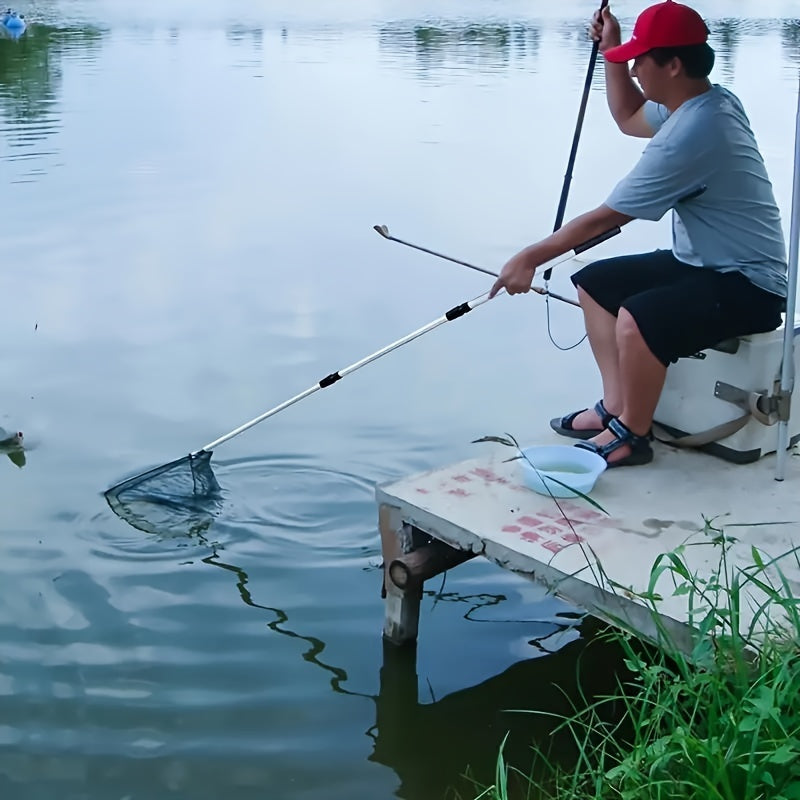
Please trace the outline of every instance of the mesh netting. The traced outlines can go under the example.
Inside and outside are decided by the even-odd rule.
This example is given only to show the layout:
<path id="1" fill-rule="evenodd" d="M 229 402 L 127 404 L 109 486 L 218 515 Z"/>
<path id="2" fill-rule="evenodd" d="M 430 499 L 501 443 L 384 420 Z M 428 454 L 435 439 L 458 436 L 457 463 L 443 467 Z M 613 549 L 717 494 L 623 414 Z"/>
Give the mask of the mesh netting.
<path id="1" fill-rule="evenodd" d="M 150 533 L 164 534 L 185 533 L 194 533 L 207 529 L 219 511 L 221 490 L 210 466 L 211 452 L 202 451 L 198 454 L 187 456 L 133 477 L 112 487 L 105 492 L 106 499 L 115 514 L 137 529 Z"/>

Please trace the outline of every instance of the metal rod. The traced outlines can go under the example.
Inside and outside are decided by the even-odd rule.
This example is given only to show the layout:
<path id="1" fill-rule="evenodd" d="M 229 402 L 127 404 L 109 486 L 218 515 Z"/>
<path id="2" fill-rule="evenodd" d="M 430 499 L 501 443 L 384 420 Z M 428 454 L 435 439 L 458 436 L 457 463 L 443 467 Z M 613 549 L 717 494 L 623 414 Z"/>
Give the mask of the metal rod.
<path id="1" fill-rule="evenodd" d="M 437 257 L 469 268 L 490 276 L 498 277 L 498 274 L 490 270 L 452 257 L 422 246 L 401 239 L 390 234 L 387 225 L 374 225 L 373 229 L 381 235 L 385 239 L 399 243 L 403 245 Z"/>
<path id="2" fill-rule="evenodd" d="M 498 273 L 462 260 L 454 258 L 430 249 L 407 241 L 391 235 L 386 225 L 374 225 L 374 229 L 385 239 L 399 243 L 403 245 L 435 256 L 442 259 L 452 262 L 493 277 L 498 277 Z M 581 307 L 577 301 L 549 291 L 549 289 L 541 287 L 531 287 L 535 293 L 549 297 L 577 307 Z M 589 249 L 584 244 L 570 252 L 576 255 L 583 251 L 581 248 Z M 616 228 L 607 238 L 618 233 L 620 229 Z M 590 247 L 600 242 L 592 240 Z"/>
<path id="3" fill-rule="evenodd" d="M 489 298 L 487 292 L 472 300 L 455 307 L 433 321 L 358 361 L 325 377 L 312 386 L 208 444 L 192 455 L 195 456 L 204 451 L 209 451 L 250 428 L 285 409 L 321 389 L 326 388 L 347 375 L 408 343 L 445 323 L 462 315 L 487 302 Z"/>
<path id="4" fill-rule="evenodd" d="M 573 171 L 590 91 L 599 50 L 599 41 L 594 41 L 592 47 L 574 134 L 556 216 L 554 227 L 554 232 L 561 228 L 565 214 L 568 196 L 573 175 Z M 603 9 L 608 5 L 608 0 L 602 0 L 599 11 L 601 22 Z M 550 279 L 552 269 L 547 269 L 544 274 L 545 286 Z"/>
<path id="5" fill-rule="evenodd" d="M 794 170 L 789 242 L 786 309 L 784 323 L 783 353 L 780 388 L 782 398 L 788 394 L 790 399 L 793 391 L 795 378 L 794 367 L 795 323 L 796 296 L 798 275 L 798 248 L 800 248 L 800 86 L 799 84 L 795 133 Z M 789 437 L 788 420 L 781 420 L 778 425 L 777 459 L 775 480 L 784 481 Z"/>

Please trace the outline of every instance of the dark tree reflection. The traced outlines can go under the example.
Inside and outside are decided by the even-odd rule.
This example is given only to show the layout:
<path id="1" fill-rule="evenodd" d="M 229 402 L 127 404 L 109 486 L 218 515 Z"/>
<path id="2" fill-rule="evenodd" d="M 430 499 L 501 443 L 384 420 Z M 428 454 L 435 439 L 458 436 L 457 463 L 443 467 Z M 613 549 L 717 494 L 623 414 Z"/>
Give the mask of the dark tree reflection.
<path id="1" fill-rule="evenodd" d="M 68 58 L 76 57 L 84 61 L 94 59 L 101 46 L 106 33 L 94 27 L 78 27 L 60 28 L 39 24 L 31 24 L 19 40 L 0 39 L 0 114 L 4 119 L 3 129 L 10 145 L 24 146 L 47 137 L 61 126 L 57 106 L 61 90 L 63 61 Z"/>

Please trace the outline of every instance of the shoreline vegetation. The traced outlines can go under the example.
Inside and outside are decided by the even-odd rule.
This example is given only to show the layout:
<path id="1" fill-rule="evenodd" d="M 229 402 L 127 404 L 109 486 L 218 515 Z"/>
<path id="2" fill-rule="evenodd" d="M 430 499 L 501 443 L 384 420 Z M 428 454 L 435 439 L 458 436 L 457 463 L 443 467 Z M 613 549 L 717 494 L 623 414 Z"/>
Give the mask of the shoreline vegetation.
<path id="1" fill-rule="evenodd" d="M 497 758 L 495 784 L 476 788 L 475 800 L 584 800 L 607 798 L 626 800 L 800 800 L 800 601 L 779 565 L 800 560 L 800 547 L 770 559 L 753 546 L 750 566 L 732 571 L 726 555 L 735 539 L 708 519 L 704 531 L 720 554 L 710 575 L 701 576 L 688 570 L 685 554 L 694 542 L 658 557 L 650 572 L 649 590 L 638 595 L 650 612 L 659 634 L 659 645 L 643 643 L 621 619 L 605 633 L 622 648 L 627 674 L 618 676 L 616 692 L 597 698 L 579 697 L 570 716 L 557 717 L 555 732 L 568 732 L 577 756 L 568 763 L 552 758 L 541 745 L 534 745 L 529 771 L 506 762 L 502 746 Z M 665 574 L 670 580 L 674 593 L 687 596 L 692 634 L 691 653 L 679 647 L 666 630 L 659 609 L 661 599 L 654 587 Z M 747 606 L 754 611 L 752 622 L 743 627 L 740 611 Z M 591 663 L 584 662 L 579 669 L 591 669 Z M 521 713 L 541 713 L 534 710 L 517 710 Z"/>

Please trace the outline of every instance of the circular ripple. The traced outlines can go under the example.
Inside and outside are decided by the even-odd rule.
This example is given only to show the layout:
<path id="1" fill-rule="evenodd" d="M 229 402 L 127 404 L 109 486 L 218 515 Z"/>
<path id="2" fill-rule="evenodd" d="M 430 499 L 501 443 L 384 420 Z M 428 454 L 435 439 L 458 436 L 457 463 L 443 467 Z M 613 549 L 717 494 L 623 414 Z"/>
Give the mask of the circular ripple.
<path id="1" fill-rule="evenodd" d="M 159 491 L 156 500 L 147 497 L 123 509 L 111 502 L 90 521 L 96 555 L 117 560 L 151 561 L 174 560 L 178 551 L 188 559 L 199 558 L 198 553 L 216 552 L 236 545 L 237 553 L 249 552 L 281 561 L 296 559 L 301 551 L 303 564 L 317 556 L 324 558 L 326 567 L 358 558 L 377 557 L 379 551 L 373 483 L 356 474 L 324 468 L 301 456 L 285 454 L 213 462 L 214 474 L 221 487 L 220 496 L 215 498 L 173 497 Z"/>
<path id="2" fill-rule="evenodd" d="M 225 508 L 221 515 L 226 529 L 255 531 L 260 540 L 277 548 L 302 548 L 332 556 L 352 557 L 354 551 L 374 553 L 378 551 L 373 483 L 358 475 L 321 467 L 308 458 L 292 455 L 274 455 L 269 457 L 244 459 L 220 463 L 216 473 L 226 492 Z"/>

